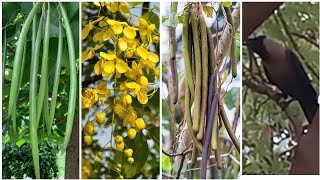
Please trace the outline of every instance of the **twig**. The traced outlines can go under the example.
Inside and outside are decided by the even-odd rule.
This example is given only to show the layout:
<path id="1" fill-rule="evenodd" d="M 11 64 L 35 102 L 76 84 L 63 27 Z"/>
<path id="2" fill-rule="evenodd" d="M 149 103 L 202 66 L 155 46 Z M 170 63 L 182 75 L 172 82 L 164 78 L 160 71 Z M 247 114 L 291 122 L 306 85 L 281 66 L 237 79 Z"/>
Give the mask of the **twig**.
<path id="1" fill-rule="evenodd" d="M 183 154 L 180 162 L 180 164 L 177 174 L 176 179 L 179 179 L 180 177 L 181 172 L 183 165 L 184 159 L 185 161 L 186 154 L 184 154 L 184 156 Z"/>
<path id="2" fill-rule="evenodd" d="M 166 155 L 170 157 L 181 156 L 185 155 L 191 152 L 193 150 L 191 149 L 188 150 L 188 149 L 192 144 L 191 142 L 185 149 L 185 151 L 184 149 L 181 153 L 171 154 L 167 153 L 166 151 L 162 149 L 162 153 L 164 153 Z"/>
<path id="3" fill-rule="evenodd" d="M 174 179 L 176 178 L 168 174 L 162 173 L 162 176 L 165 180 L 165 178 L 170 179 Z"/>
<path id="4" fill-rule="evenodd" d="M 232 129 L 235 133 L 237 125 L 237 124 L 240 114 L 240 106 L 239 104 L 236 110 L 235 115 L 232 126 Z"/>
<path id="5" fill-rule="evenodd" d="M 319 44 L 314 40 L 311 39 L 305 35 L 297 33 L 298 32 L 291 32 L 292 35 L 305 40 L 306 41 L 315 46 L 318 48 L 319 48 Z"/>

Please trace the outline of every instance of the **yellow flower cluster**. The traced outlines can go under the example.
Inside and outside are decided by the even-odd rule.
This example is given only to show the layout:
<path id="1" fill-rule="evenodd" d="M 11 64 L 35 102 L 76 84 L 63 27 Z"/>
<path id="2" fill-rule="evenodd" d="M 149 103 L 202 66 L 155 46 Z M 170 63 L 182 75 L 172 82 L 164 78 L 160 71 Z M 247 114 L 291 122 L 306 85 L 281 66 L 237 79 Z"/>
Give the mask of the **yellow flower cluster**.
<path id="1" fill-rule="evenodd" d="M 130 12 L 130 10 L 127 4 L 123 2 L 94 2 L 94 5 L 101 7 L 107 7 L 108 10 L 112 12 L 120 11 L 125 14 L 131 13 Z"/>
<path id="2" fill-rule="evenodd" d="M 109 97 L 111 93 L 111 91 L 106 87 L 107 83 L 105 82 L 100 82 L 95 89 L 89 88 L 85 90 L 82 94 L 81 101 L 82 99 L 82 107 L 83 109 L 92 107 L 96 104 L 99 99 L 100 101 L 103 106 L 105 102 L 105 98 Z"/>
<path id="3" fill-rule="evenodd" d="M 146 123 L 144 118 L 137 114 L 137 111 L 133 108 L 140 104 L 141 108 L 147 104 L 149 100 L 155 93 L 157 89 L 151 86 L 159 80 L 160 74 L 160 69 L 156 67 L 159 62 L 159 57 L 154 50 L 157 45 L 160 41 L 159 32 L 154 24 L 143 17 L 137 18 L 138 25 L 129 21 L 119 21 L 116 17 L 111 15 L 115 13 L 130 14 L 130 9 L 127 3 L 123 2 L 94 2 L 93 4 L 101 10 L 108 9 L 104 16 L 100 16 L 97 18 L 91 18 L 83 23 L 82 36 L 82 40 L 87 41 L 90 46 L 82 50 L 82 63 L 88 64 L 89 61 L 93 59 L 97 60 L 94 64 L 92 71 L 96 76 L 100 76 L 104 79 L 94 88 L 88 88 L 83 91 L 81 99 L 82 109 L 87 109 L 92 108 L 99 103 L 104 107 L 105 103 L 109 105 L 108 108 L 96 114 L 95 119 L 97 125 L 102 126 L 105 122 L 106 116 L 109 117 L 108 113 L 114 113 L 112 116 L 112 129 L 116 123 L 118 125 L 122 124 L 126 129 L 128 139 L 135 139 L 138 133 L 146 128 Z M 123 152 L 129 164 L 134 163 L 133 154 L 134 150 L 127 147 L 121 135 L 115 135 L 114 140 L 116 150 Z M 84 143 L 89 146 L 92 142 L 92 135 L 95 131 L 94 125 L 94 121 L 88 120 L 84 127 L 85 136 L 84 137 Z M 100 163 L 102 152 L 98 152 L 94 160 L 96 164 Z M 118 172 L 120 180 L 123 176 L 121 174 L 121 164 L 114 168 Z M 113 103 L 108 99 L 111 95 L 113 99 Z M 111 134 L 111 137 L 115 133 L 113 128 Z"/>

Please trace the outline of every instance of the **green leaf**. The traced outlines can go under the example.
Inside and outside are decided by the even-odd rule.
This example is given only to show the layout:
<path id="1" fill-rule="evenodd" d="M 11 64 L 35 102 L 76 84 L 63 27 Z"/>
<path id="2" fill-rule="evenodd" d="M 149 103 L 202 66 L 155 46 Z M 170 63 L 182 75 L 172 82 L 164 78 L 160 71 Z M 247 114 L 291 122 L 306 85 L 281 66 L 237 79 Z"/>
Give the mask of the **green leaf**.
<path id="1" fill-rule="evenodd" d="M 162 23 L 163 23 L 169 19 L 170 18 L 166 16 L 162 16 Z"/>
<path id="2" fill-rule="evenodd" d="M 136 138 L 131 140 L 127 137 L 124 139 L 125 145 L 129 148 L 133 149 L 133 155 L 134 161 L 131 165 L 127 162 L 127 158 L 125 157 L 123 152 L 117 151 L 115 154 L 115 161 L 118 163 L 122 164 L 122 171 L 121 171 L 124 178 L 130 178 L 136 175 L 142 168 L 145 164 L 147 160 L 149 152 L 149 148 L 146 139 L 142 133 L 140 132 L 141 133 L 137 133 L 137 137 Z"/>
<path id="3" fill-rule="evenodd" d="M 229 7 L 232 6 L 232 2 L 221 2 L 221 5 L 225 7 Z"/>
<path id="4" fill-rule="evenodd" d="M 171 165 L 170 158 L 164 154 L 162 154 L 162 170 L 169 171 L 171 171 L 172 167 Z"/>
<path id="5" fill-rule="evenodd" d="M 155 9 L 159 12 L 160 12 L 160 8 L 158 6 L 154 6 L 154 10 Z"/>
<path id="6" fill-rule="evenodd" d="M 178 15 L 177 19 L 178 17 L 178 22 L 181 23 L 183 23 L 184 15 L 183 17 L 183 13 L 182 15 Z"/>
<path id="7" fill-rule="evenodd" d="M 146 13 L 141 17 L 143 18 L 151 24 L 155 24 L 156 25 L 156 29 L 159 29 L 159 18 L 157 14 L 153 12 L 150 12 L 152 11 Z"/>
<path id="8" fill-rule="evenodd" d="M 209 6 L 204 6 L 203 9 L 204 12 L 206 13 L 207 17 L 212 17 L 213 15 L 213 7 Z"/>
<path id="9" fill-rule="evenodd" d="M 17 141 L 16 144 L 18 147 L 19 147 L 28 141 L 25 140 L 27 139 L 21 139 Z"/>
<path id="10" fill-rule="evenodd" d="M 224 101 L 228 108 L 229 109 L 233 109 L 231 108 L 236 107 L 239 102 L 237 102 L 240 97 L 239 96 L 240 92 L 240 88 L 238 87 L 233 87 L 232 89 L 228 90 L 228 91 L 224 98 Z"/>

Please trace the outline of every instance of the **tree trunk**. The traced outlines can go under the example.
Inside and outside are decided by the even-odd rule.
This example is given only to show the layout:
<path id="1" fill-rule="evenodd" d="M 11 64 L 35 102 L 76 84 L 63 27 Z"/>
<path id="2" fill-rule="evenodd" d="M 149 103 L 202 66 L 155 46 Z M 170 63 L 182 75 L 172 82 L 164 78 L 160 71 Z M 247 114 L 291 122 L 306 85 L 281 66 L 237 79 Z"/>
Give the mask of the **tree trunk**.
<path id="1" fill-rule="evenodd" d="M 76 114 L 73 125 L 72 133 L 71 138 L 69 144 L 67 148 L 66 158 L 65 175 L 65 179 L 79 179 L 79 136 L 79 116 Z"/>

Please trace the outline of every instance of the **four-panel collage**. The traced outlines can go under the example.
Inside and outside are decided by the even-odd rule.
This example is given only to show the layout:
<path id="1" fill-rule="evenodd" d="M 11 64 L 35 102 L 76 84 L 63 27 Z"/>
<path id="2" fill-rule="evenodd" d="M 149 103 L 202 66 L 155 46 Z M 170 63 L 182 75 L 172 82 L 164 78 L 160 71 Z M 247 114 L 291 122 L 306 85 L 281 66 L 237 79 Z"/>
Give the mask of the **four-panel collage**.
<path id="1" fill-rule="evenodd" d="M 0 179 L 209 179 L 294 178 L 298 176 L 260 176 L 265 175 L 315 175 L 306 178 L 319 179 L 319 84 L 320 2 L 251 2 L 235 1 L 231 2 L 181 1 L 77 1 L 63 2 L 58 0 L 47 2 L 25 2 L 1 1 L 2 16 L 1 51 L 1 88 L 2 144 Z"/>

